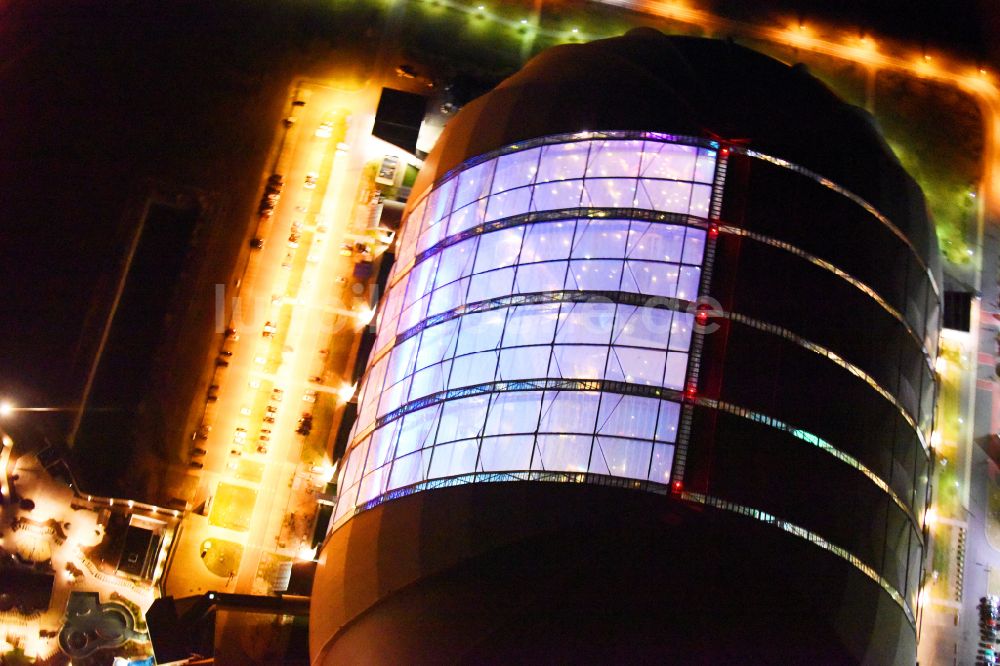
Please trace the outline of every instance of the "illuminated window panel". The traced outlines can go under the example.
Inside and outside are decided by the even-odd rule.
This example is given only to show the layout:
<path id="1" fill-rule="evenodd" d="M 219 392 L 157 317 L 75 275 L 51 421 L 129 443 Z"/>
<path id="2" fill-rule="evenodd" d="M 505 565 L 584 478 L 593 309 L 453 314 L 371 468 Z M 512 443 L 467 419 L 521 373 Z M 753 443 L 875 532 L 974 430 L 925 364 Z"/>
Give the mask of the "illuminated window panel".
<path id="1" fill-rule="evenodd" d="M 485 473 L 575 473 L 669 483 L 681 411 L 678 401 L 632 394 L 641 391 L 680 390 L 685 386 L 694 318 L 677 304 L 666 310 L 663 298 L 697 299 L 706 242 L 705 224 L 715 170 L 716 150 L 665 139 L 569 140 L 510 149 L 455 170 L 414 204 L 400 236 L 398 258 L 378 320 L 377 354 L 363 381 L 355 440 L 346 453 L 337 517 L 381 496 L 431 481 Z M 630 390 L 551 390 L 571 383 L 607 380 Z M 613 303 L 605 294 L 621 295 Z"/>

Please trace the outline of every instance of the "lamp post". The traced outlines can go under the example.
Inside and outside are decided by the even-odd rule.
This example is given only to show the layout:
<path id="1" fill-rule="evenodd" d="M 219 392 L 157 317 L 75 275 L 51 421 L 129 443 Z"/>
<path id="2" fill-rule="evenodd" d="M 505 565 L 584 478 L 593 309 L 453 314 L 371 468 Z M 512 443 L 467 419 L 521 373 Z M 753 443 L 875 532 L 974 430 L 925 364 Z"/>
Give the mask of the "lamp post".
<path id="1" fill-rule="evenodd" d="M 0 428 L 0 504 L 6 504 L 11 498 L 11 491 L 8 478 L 8 469 L 10 457 L 13 446 L 13 441 L 9 435 Z M 3 408 L 0 408 L 1 413 Z"/>

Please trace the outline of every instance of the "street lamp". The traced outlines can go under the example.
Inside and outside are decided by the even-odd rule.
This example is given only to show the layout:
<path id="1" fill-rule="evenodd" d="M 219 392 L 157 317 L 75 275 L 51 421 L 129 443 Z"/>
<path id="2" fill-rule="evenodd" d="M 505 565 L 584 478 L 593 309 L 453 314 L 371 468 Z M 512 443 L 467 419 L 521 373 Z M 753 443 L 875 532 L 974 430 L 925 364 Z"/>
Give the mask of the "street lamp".
<path id="1" fill-rule="evenodd" d="M 8 479 L 8 468 L 13 445 L 13 439 L 0 429 L 0 502 L 6 502 L 12 498 L 11 488 Z"/>
<path id="2" fill-rule="evenodd" d="M 340 399 L 345 402 L 349 402 L 355 394 L 357 389 L 357 385 L 349 385 L 345 383 L 337 390 L 337 394 Z"/>
<path id="3" fill-rule="evenodd" d="M 362 327 L 367 326 L 372 320 L 375 314 L 375 310 L 365 306 L 363 308 L 355 312 L 355 317 Z"/>
<path id="4" fill-rule="evenodd" d="M 0 418 L 8 417 L 17 412 L 74 412 L 80 409 L 77 407 L 20 407 L 8 400 L 0 401 Z M 94 408 L 94 411 L 109 411 L 110 408 Z"/>

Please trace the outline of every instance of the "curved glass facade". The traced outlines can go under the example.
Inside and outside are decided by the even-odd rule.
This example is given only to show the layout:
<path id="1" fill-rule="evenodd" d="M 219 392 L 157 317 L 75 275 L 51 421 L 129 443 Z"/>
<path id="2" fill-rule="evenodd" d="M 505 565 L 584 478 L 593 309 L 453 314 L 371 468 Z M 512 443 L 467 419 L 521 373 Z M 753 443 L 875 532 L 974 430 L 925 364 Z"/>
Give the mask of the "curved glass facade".
<path id="1" fill-rule="evenodd" d="M 358 398 L 358 416 L 338 468 L 338 504 L 317 575 L 315 653 L 339 664 L 363 641 L 387 636 L 384 661 L 397 663 L 450 645 L 452 659 L 510 660 L 505 644 L 539 643 L 556 655 L 573 645 L 584 662 L 616 639 L 613 656 L 644 646 L 632 661 L 705 659 L 704 645 L 722 647 L 715 661 L 756 642 L 747 659 L 780 663 L 794 653 L 811 662 L 913 664 L 924 557 L 941 281 L 934 236 L 918 190 L 870 125 L 816 81 L 732 44 L 636 32 L 620 38 L 555 50 L 455 116 L 424 167 L 406 211 Z M 736 586 L 753 590 L 727 620 L 746 632 L 723 646 L 710 632 L 719 607 L 708 602 Z M 683 609 L 705 633 L 676 625 L 673 598 L 696 600 Z M 611 598 L 621 604 L 584 627 L 578 609 L 600 607 Z M 590 583 L 567 588 L 552 572 L 569 567 Z M 452 633 L 408 632 L 415 614 Z M 550 603 L 524 608 L 525 584 Z M 595 83 L 608 57 L 624 65 Z M 497 635 L 497 627 L 532 627 L 522 636 Z M 604 634 L 608 616 L 622 621 Z M 483 593 L 497 602 L 480 609 Z M 504 561 L 509 567 L 467 566 Z"/>
<path id="2" fill-rule="evenodd" d="M 919 522 L 926 495 L 926 443 L 933 407 L 934 285 L 927 268 L 885 220 L 825 179 L 818 195 L 836 215 L 836 228 L 824 227 L 827 213 L 794 196 L 815 224 L 801 225 L 805 211 L 782 208 L 778 190 L 807 188 L 814 175 L 739 149 L 723 160 L 713 142 L 662 135 L 616 132 L 547 137 L 468 160 L 415 202 L 401 230 L 396 263 L 378 314 L 376 341 L 359 394 L 359 413 L 340 472 L 336 522 L 385 499 L 450 484 L 529 479 L 615 483 L 617 479 L 651 491 L 683 478 L 685 497 L 704 496 L 746 503 L 823 537 L 867 567 L 912 621 L 922 541 Z M 871 240 L 872 252 L 894 251 L 908 267 L 901 283 L 890 282 L 837 246 L 847 230 Z M 876 522 L 866 531 L 828 511 L 847 486 Z M 694 301 L 706 295 L 720 298 L 713 315 L 727 332 L 706 338 L 695 333 Z M 721 199 L 727 163 L 746 170 L 753 159 L 754 197 L 739 194 L 746 180 Z M 808 467 L 831 483 L 788 484 L 794 466 Z M 807 376 L 845 400 L 835 405 L 796 382 Z M 880 335 L 858 337 L 853 311 Z M 808 290 L 818 288 L 832 298 L 816 300 Z M 722 236 L 709 244 L 709 221 Z M 889 339 L 898 353 L 879 354 Z M 787 479 L 774 487 L 760 475 Z M 774 183 L 759 181 L 777 167 Z M 733 421 L 734 416 L 753 421 L 753 428 Z M 698 379 L 705 358 L 709 380 Z M 718 276 L 703 274 L 715 262 Z"/>
<path id="3" fill-rule="evenodd" d="M 694 318 L 689 304 L 698 297 L 717 154 L 711 145 L 650 134 L 642 139 L 594 139 L 582 135 L 534 146 L 512 146 L 487 159 L 475 159 L 448 175 L 413 206 L 401 233 L 396 266 L 380 310 L 375 348 L 360 392 L 359 414 L 339 480 L 337 519 L 382 494 L 422 482 L 480 472 L 528 471 L 579 472 L 669 484 L 681 410 L 676 398 L 686 384 Z M 574 379 L 572 390 L 510 388 L 509 381 Z M 613 385 L 643 387 L 646 395 L 607 389 Z M 579 380 L 601 381 L 600 390 L 581 390 Z M 674 400 L 648 395 L 657 386 Z M 470 396 L 460 389 L 476 387 Z"/>

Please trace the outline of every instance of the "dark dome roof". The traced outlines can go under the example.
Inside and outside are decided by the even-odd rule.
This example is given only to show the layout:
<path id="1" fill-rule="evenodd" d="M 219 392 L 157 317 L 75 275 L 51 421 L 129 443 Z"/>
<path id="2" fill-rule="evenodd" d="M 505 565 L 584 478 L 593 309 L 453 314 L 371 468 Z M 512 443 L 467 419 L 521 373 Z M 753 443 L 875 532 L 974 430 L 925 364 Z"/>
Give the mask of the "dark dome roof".
<path id="1" fill-rule="evenodd" d="M 936 240 L 927 219 L 923 197 L 883 141 L 868 113 L 842 101 L 802 66 L 791 66 L 732 42 L 690 37 L 668 36 L 649 28 L 638 28 L 618 37 L 582 44 L 560 45 L 542 52 L 490 92 L 465 106 L 446 128 L 415 184 L 413 201 L 427 187 L 467 159 L 529 138 L 587 130 L 645 130 L 715 138 L 740 144 L 798 163 L 832 180 L 871 202 L 906 232 L 925 259 L 936 264 Z"/>

